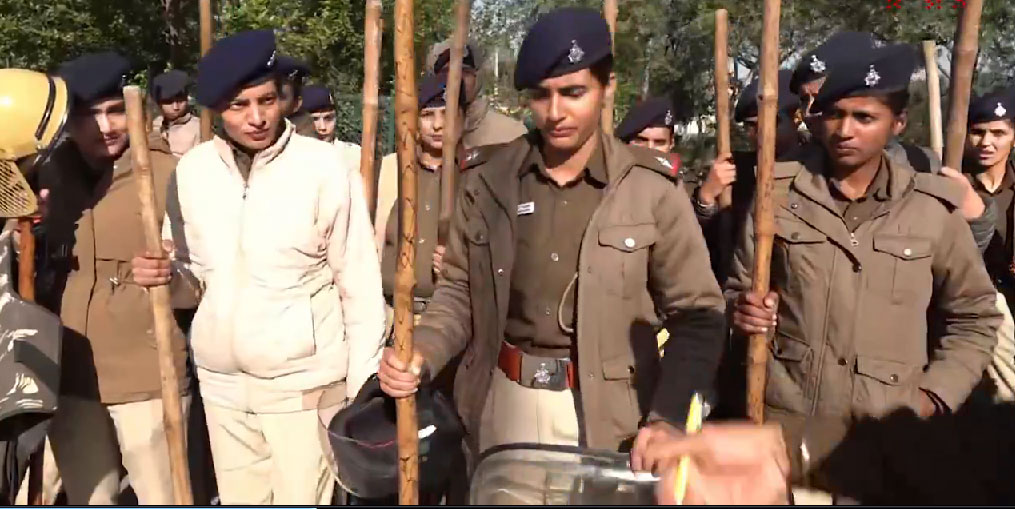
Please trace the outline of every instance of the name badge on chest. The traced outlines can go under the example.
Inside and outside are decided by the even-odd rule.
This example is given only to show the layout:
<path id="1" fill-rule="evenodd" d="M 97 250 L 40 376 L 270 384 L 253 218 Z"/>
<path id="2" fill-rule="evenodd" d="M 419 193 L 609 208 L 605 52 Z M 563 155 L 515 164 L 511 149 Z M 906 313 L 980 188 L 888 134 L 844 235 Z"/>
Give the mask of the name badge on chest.
<path id="1" fill-rule="evenodd" d="M 521 216 L 524 215 L 528 215 L 534 213 L 535 207 L 534 202 L 527 202 L 518 205 L 517 210 L 517 215 Z"/>

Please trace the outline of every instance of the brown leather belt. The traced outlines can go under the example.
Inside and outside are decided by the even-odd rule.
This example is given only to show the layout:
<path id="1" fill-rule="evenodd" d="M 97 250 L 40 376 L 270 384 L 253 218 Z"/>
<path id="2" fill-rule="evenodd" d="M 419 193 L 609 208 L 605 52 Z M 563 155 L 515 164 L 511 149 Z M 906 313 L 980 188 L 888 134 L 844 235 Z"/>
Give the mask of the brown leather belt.
<path id="1" fill-rule="evenodd" d="M 521 385 L 530 388 L 561 391 L 576 388 L 574 369 L 574 364 L 570 359 L 562 358 L 541 357 L 527 354 L 517 347 L 505 341 L 501 345 L 498 357 L 498 367 L 504 372 L 508 379 Z"/>

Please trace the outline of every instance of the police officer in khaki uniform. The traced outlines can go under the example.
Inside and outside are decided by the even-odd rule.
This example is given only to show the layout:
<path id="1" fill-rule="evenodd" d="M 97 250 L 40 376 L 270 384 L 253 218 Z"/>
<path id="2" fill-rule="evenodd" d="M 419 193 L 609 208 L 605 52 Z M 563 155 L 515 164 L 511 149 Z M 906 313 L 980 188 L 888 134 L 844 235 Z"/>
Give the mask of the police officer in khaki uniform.
<path id="1" fill-rule="evenodd" d="M 472 149 L 480 146 L 501 144 L 509 142 L 525 133 L 526 129 L 520 121 L 496 111 L 486 97 L 482 95 L 482 83 L 479 73 L 484 62 L 483 52 L 475 41 L 468 41 L 464 52 L 462 70 L 465 87 L 463 91 L 467 105 L 462 140 L 465 149 Z M 427 69 L 434 74 L 447 73 L 449 68 L 451 40 L 449 39 L 433 45 L 427 57 Z"/>
<path id="2" fill-rule="evenodd" d="M 664 153 L 673 167 L 673 172 L 686 182 L 687 175 L 685 170 L 682 166 L 679 154 L 673 152 L 676 145 L 676 136 L 673 129 L 675 124 L 674 109 L 670 98 L 658 97 L 645 100 L 633 106 L 615 131 L 616 137 L 628 144 L 656 150 Z"/>
<path id="3" fill-rule="evenodd" d="M 333 144 L 341 150 L 344 158 L 353 170 L 359 171 L 359 166 L 361 154 L 361 147 L 357 144 L 344 141 L 337 138 L 337 113 L 331 92 L 328 88 L 322 85 L 309 85 L 302 90 L 302 112 L 309 116 L 313 130 L 313 136 L 323 141 Z"/>
<path id="4" fill-rule="evenodd" d="M 150 90 L 151 99 L 156 102 L 162 114 L 154 120 L 153 126 L 166 142 L 175 156 L 181 156 L 194 146 L 200 143 L 200 119 L 191 112 L 189 103 L 188 88 L 190 80 L 187 74 L 179 70 L 172 70 L 153 78 Z"/>
<path id="5" fill-rule="evenodd" d="M 738 334 L 775 333 L 770 348 L 764 417 L 784 425 L 797 478 L 806 473 L 811 484 L 839 496 L 842 485 L 859 481 L 856 490 L 875 501 L 893 488 L 879 458 L 859 458 L 861 464 L 825 463 L 826 455 L 863 419 L 879 419 L 899 411 L 912 412 L 923 418 L 957 411 L 979 380 L 989 361 L 1001 315 L 995 307 L 995 293 L 959 208 L 965 192 L 951 179 L 914 171 L 905 160 L 889 157 L 884 147 L 903 129 L 909 80 L 916 63 L 915 51 L 907 45 L 889 45 L 858 55 L 831 72 L 811 107 L 820 114 L 820 145 L 805 150 L 796 160 L 776 164 L 774 176 L 775 243 L 771 263 L 772 293 L 761 295 L 750 293 L 754 240 L 752 220 L 746 221 L 734 259 L 734 271 L 727 288 Z M 931 338 L 928 329 L 939 329 Z"/>
<path id="6" fill-rule="evenodd" d="M 790 92 L 798 95 L 802 101 L 803 115 L 812 137 L 820 137 L 820 114 L 812 106 L 816 97 L 827 77 L 837 66 L 867 52 L 883 47 L 885 43 L 870 33 L 846 31 L 835 34 L 812 51 L 805 54 L 794 70 L 790 83 Z M 929 149 L 901 141 L 896 137 L 889 142 L 886 149 L 891 158 L 904 159 L 915 171 L 927 173 L 942 173 L 961 185 L 964 191 L 961 207 L 962 212 L 970 227 L 975 241 L 981 251 L 985 250 L 993 233 L 994 218 L 997 213 L 991 201 L 985 203 L 965 177 L 956 169 L 942 169 L 941 160 Z"/>
<path id="7" fill-rule="evenodd" d="M 127 60 L 112 52 L 84 55 L 61 66 L 58 74 L 66 80 L 75 102 L 68 123 L 69 141 L 60 146 L 40 174 L 40 187 L 49 191 L 44 219 L 45 239 L 41 246 L 50 262 L 39 274 L 39 301 L 58 314 L 64 325 L 61 395 L 49 434 L 70 504 L 117 504 L 120 490 L 120 468 L 125 468 L 141 504 L 172 504 L 173 500 L 152 315 L 145 289 L 132 282 L 130 261 L 146 247 L 128 143 L 125 104 L 120 90 L 130 69 Z M 149 139 L 158 218 L 163 217 L 167 184 L 177 162 L 162 138 L 155 134 Z M 180 377 L 180 393 L 186 394 L 190 381 L 185 369 L 186 348 L 182 332 L 174 326 L 171 344 L 175 365 Z M 181 277 L 172 285 L 178 306 L 193 305 L 194 290 Z"/>
<path id="8" fill-rule="evenodd" d="M 419 140 L 417 154 L 417 241 L 415 262 L 416 284 L 413 289 L 413 312 L 417 317 L 421 316 L 434 292 L 437 276 L 440 272 L 445 247 L 437 244 L 438 221 L 440 210 L 441 193 L 442 151 L 446 133 L 444 120 L 446 107 L 445 96 L 447 74 L 426 76 L 420 84 L 418 93 L 419 111 Z M 384 294 L 389 305 L 393 305 L 394 287 L 399 245 L 399 214 L 393 211 L 388 217 L 382 254 L 381 270 Z M 459 95 L 459 114 L 464 110 L 464 95 Z"/>
<path id="9" fill-rule="evenodd" d="M 1012 231 L 1015 190 L 1015 167 L 1010 158 L 1015 138 L 1015 86 L 996 90 L 973 99 L 969 109 L 967 137 L 963 169 L 973 186 L 985 201 L 993 202 L 996 214 L 993 236 L 983 253 L 984 262 L 998 292 L 998 308 L 1006 317 L 998 331 L 998 343 L 985 382 L 989 380 L 993 386 L 986 392 L 996 400 L 1009 401 L 1015 400 L 1015 328 L 1010 309 L 1015 301 L 1015 251 Z"/>
<path id="10" fill-rule="evenodd" d="M 655 151 L 631 147 L 600 131 L 601 104 L 613 92 L 611 43 L 608 25 L 597 10 L 564 7 L 539 17 L 520 46 L 514 86 L 526 93 L 538 129 L 508 144 L 481 149 L 466 172 L 437 289 L 415 333 L 415 357 L 409 365 L 400 362 L 390 348 L 385 351 L 378 374 L 383 389 L 392 396 L 405 396 L 459 353 L 465 352 L 455 382 L 455 399 L 469 435 L 470 452 L 474 453 L 514 441 L 577 445 L 614 450 L 630 444 L 646 421 L 656 427 L 683 420 L 692 394 L 711 386 L 721 346 L 724 304 L 708 267 L 706 249 L 690 206 L 666 159 Z M 666 326 L 676 340 L 668 342 L 661 364 L 654 337 L 659 326 Z"/>

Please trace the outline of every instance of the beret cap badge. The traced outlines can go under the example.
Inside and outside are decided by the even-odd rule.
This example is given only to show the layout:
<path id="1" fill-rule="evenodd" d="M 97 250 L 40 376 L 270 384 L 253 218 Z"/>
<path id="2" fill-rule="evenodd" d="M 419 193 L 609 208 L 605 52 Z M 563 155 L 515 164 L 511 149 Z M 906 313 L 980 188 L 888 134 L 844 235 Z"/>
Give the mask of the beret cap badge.
<path id="1" fill-rule="evenodd" d="M 812 72 L 817 73 L 823 73 L 826 69 L 826 65 L 822 60 L 818 59 L 816 55 L 811 56 L 810 68 Z"/>
<path id="2" fill-rule="evenodd" d="M 879 75 L 874 66 L 875 65 L 871 65 L 867 74 L 864 81 L 867 87 L 871 87 L 876 86 L 880 82 L 881 78 L 880 73 Z"/>
<path id="3" fill-rule="evenodd" d="M 664 122 L 667 125 L 672 125 L 673 123 L 673 118 L 672 111 L 667 109 L 665 117 Z"/>
<path id="4" fill-rule="evenodd" d="M 273 51 L 266 64 L 266 67 L 271 67 L 275 64 L 276 58 L 276 53 L 277 52 Z"/>
<path id="5" fill-rule="evenodd" d="M 568 59 L 571 64 L 575 64 L 581 61 L 584 56 L 584 52 L 578 44 L 576 40 L 572 40 L 570 50 L 568 54 Z"/>
<path id="6" fill-rule="evenodd" d="M 999 118 L 1000 118 L 1004 117 L 1007 112 L 1007 111 L 1002 104 L 1003 103 L 998 102 L 997 105 L 996 109 L 994 111 L 995 115 Z"/>

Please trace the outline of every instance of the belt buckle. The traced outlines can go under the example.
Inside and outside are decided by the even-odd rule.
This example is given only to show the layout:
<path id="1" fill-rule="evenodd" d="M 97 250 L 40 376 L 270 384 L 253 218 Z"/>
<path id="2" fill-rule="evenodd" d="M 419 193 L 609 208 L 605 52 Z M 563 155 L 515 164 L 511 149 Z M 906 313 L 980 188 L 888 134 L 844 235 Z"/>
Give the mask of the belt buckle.
<path id="1" fill-rule="evenodd" d="M 560 360 L 545 359 L 538 361 L 538 366 L 532 377 L 531 383 L 531 387 L 535 389 L 539 389 L 560 391 L 567 389 L 567 382 L 566 378 L 567 368 L 564 360 Z"/>

